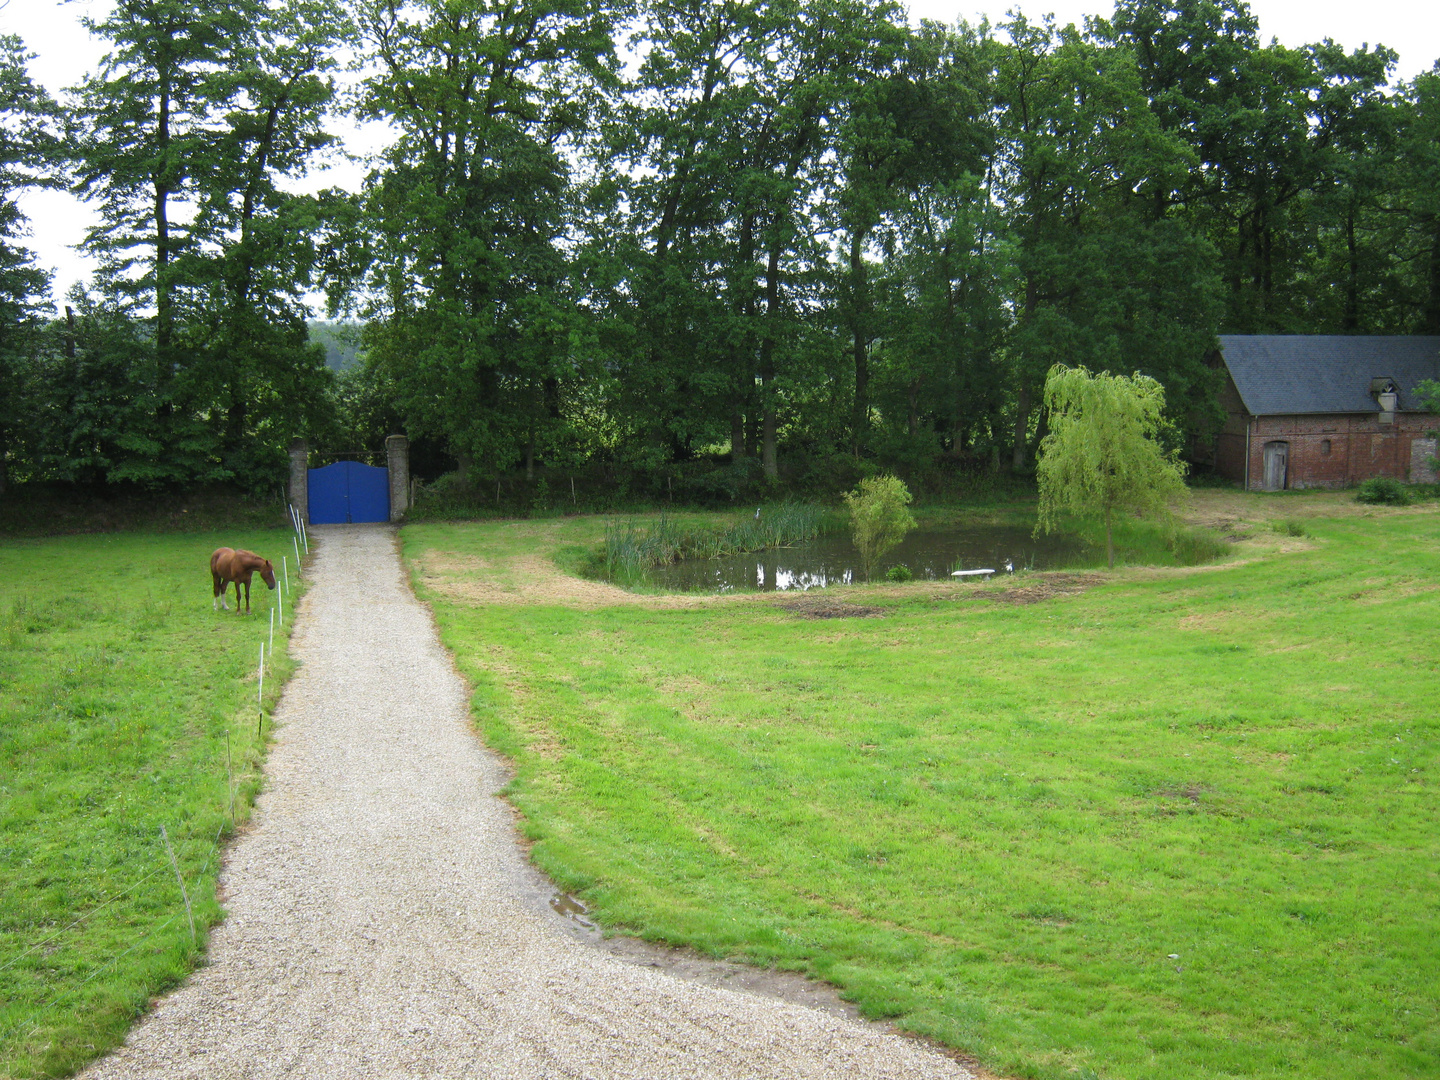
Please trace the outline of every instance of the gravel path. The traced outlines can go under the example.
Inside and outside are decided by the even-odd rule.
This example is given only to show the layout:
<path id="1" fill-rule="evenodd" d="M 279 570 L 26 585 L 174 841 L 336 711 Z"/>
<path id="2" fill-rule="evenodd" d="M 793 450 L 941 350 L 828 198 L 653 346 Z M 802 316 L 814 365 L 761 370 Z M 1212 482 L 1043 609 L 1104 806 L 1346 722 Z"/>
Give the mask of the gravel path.
<path id="1" fill-rule="evenodd" d="M 220 882 L 229 916 L 212 937 L 211 961 L 137 1026 L 124 1047 L 81 1074 L 87 1078 L 380 1077 L 610 1078 L 969 1077 L 963 1067 L 923 1046 L 868 1024 L 639 967 L 576 939 L 534 903 L 535 876 L 519 850 L 508 806 L 494 796 L 505 774 L 472 731 L 464 690 L 425 610 L 404 583 L 391 529 L 371 525 L 315 529 L 320 547 L 291 648 L 302 662 L 275 715 L 276 739 L 253 826 L 232 847 Z"/>

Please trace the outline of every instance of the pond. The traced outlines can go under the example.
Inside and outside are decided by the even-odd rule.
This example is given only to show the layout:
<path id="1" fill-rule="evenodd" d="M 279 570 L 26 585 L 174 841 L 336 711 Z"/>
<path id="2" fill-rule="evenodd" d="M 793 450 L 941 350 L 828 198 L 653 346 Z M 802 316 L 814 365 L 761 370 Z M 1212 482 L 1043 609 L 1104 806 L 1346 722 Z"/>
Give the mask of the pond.
<path id="1" fill-rule="evenodd" d="M 815 588 L 861 580 L 859 555 L 848 534 L 832 534 L 790 547 L 719 558 L 679 562 L 651 569 L 650 576 L 655 585 L 674 591 L 766 591 Z M 917 579 L 947 579 L 954 570 L 991 568 L 1003 574 L 1008 566 L 1018 569 L 1048 569 L 1066 565 L 1082 552 L 1082 543 L 1074 536 L 1058 534 L 1033 538 L 1024 526 L 981 526 L 966 529 L 916 530 L 882 560 L 875 577 L 881 578 L 890 567 L 904 563 Z"/>

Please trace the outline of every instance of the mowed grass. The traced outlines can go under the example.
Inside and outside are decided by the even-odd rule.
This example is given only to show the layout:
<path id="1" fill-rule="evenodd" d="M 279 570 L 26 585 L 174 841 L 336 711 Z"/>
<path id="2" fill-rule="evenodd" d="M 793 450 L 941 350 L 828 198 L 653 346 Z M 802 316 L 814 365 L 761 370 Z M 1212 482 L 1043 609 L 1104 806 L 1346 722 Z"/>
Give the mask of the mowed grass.
<path id="1" fill-rule="evenodd" d="M 207 928 L 220 916 L 214 886 L 223 840 L 231 828 L 226 733 L 237 816 L 241 822 L 258 785 L 257 674 L 260 644 L 268 640 L 271 591 L 255 576 L 249 618 L 212 610 L 208 557 L 217 546 L 249 547 L 278 561 L 291 542 L 287 530 L 216 534 L 121 534 L 7 541 L 0 548 L 0 1077 L 63 1076 L 117 1044 L 154 994 L 178 982 L 202 955 Z M 266 673 L 267 711 L 288 671 L 283 646 L 290 627 L 288 596 L 285 623 L 275 634 L 276 660 Z M 181 891 L 160 834 L 166 828 L 192 905 L 198 939 L 193 943 Z"/>
<path id="2" fill-rule="evenodd" d="M 1440 623 L 1440 516 L 1433 509 L 1365 512 L 1337 496 L 1279 500 L 1221 493 L 1220 530 L 1250 537 L 1220 566 L 1097 574 L 1084 592 L 1046 596 L 1044 574 L 982 587 L 944 584 L 832 589 L 804 601 L 874 607 L 874 617 L 803 619 L 785 596 L 691 602 L 566 590 L 561 576 L 525 588 L 548 550 L 568 559 L 603 537 L 604 521 L 411 526 L 402 535 L 417 580 L 474 691 L 474 709 L 484 737 L 516 762 L 510 798 L 523 813 L 535 861 L 609 928 L 826 978 L 868 1012 L 972 1054 L 1005 1076 L 1133 1079 L 1440 1076 L 1440 872 L 1436 628 Z M 995 600 L 1009 586 L 1034 603 Z"/>

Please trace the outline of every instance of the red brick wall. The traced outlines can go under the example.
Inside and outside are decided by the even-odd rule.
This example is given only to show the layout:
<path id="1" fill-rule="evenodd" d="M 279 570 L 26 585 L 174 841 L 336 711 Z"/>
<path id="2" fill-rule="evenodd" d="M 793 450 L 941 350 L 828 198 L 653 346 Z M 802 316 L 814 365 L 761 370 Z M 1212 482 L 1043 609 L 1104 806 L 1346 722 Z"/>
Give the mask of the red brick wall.
<path id="1" fill-rule="evenodd" d="M 1426 413 L 1397 413 L 1394 424 L 1379 424 L 1377 413 L 1359 414 L 1248 417 L 1232 412 L 1217 442 L 1217 471 L 1244 484 L 1246 477 L 1246 433 L 1249 429 L 1249 486 L 1258 490 L 1263 484 L 1265 443 L 1280 440 L 1289 443 L 1287 484 L 1289 488 L 1342 487 L 1381 475 L 1405 481 L 1431 479 L 1423 475 L 1411 475 L 1414 462 L 1426 460 L 1428 446 L 1412 455 L 1412 443 L 1440 427 L 1440 417 Z"/>

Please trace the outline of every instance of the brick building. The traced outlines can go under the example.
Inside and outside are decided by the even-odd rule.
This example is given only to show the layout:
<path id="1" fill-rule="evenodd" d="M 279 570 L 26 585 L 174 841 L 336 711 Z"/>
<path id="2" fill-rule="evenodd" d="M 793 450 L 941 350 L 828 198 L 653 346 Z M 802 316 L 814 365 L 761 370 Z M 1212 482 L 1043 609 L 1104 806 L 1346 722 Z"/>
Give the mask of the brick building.
<path id="1" fill-rule="evenodd" d="M 1248 491 L 1347 486 L 1375 476 L 1413 482 L 1435 482 L 1436 438 L 1440 417 L 1426 410 L 1417 399 L 1416 386 L 1423 380 L 1440 380 L 1440 336 L 1221 336 L 1217 362 L 1227 374 L 1220 398 L 1228 417 L 1213 450 L 1215 472 L 1240 482 Z"/>

